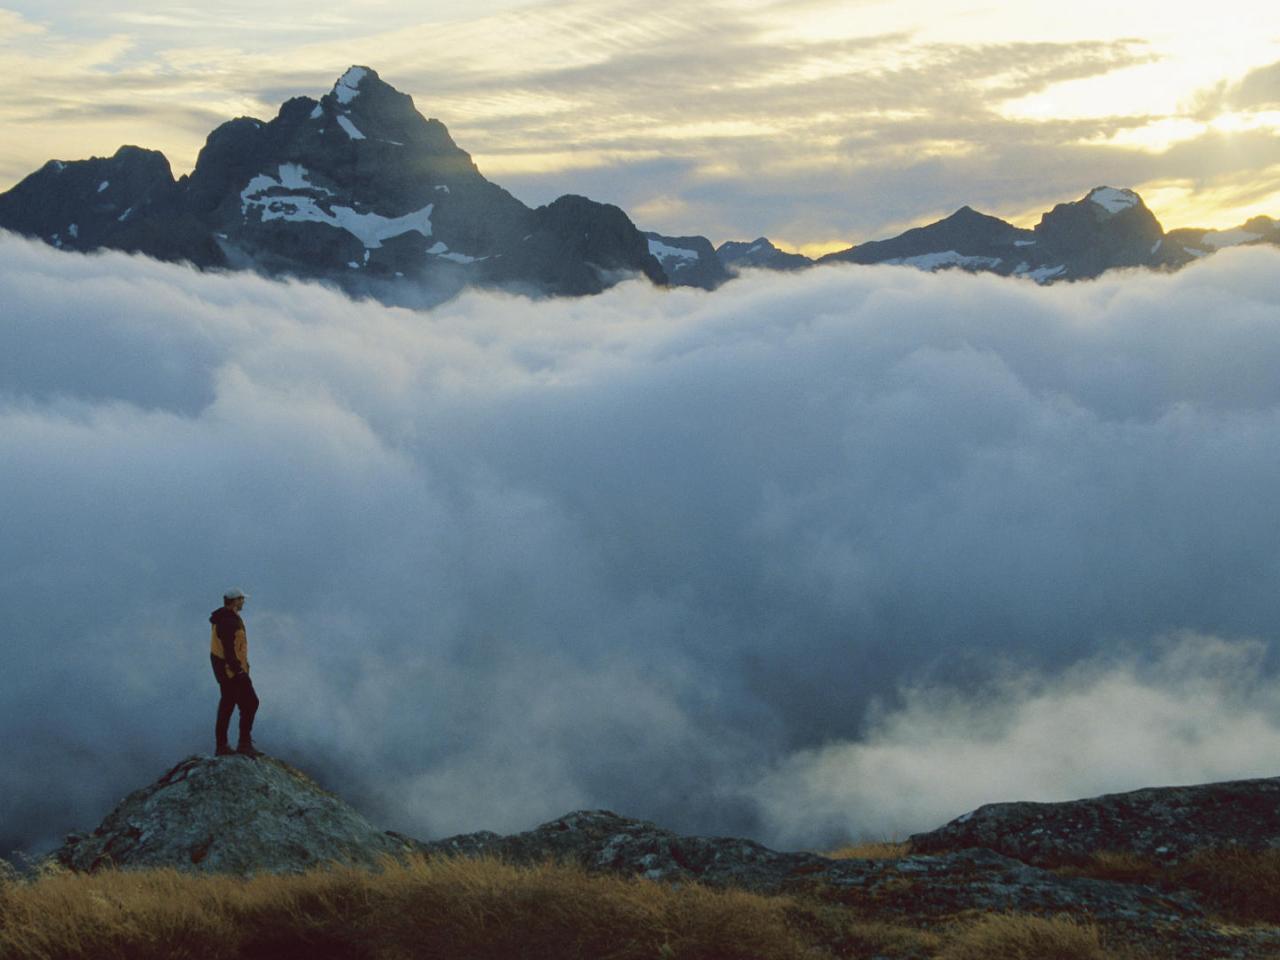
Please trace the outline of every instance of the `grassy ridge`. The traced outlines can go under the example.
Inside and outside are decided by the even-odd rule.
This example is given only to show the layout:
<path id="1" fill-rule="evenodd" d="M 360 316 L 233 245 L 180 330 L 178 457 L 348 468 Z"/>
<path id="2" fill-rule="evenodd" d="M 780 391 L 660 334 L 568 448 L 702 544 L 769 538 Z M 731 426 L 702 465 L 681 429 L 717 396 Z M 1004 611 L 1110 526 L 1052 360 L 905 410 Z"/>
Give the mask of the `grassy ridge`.
<path id="1" fill-rule="evenodd" d="M 851 957 L 1032 960 L 1105 960 L 1116 955 L 1104 950 L 1095 926 L 1072 920 L 1009 915 L 971 918 L 933 931 L 879 921 L 818 901 L 590 874 L 577 867 L 554 864 L 520 868 L 493 860 L 421 859 L 406 863 L 387 861 L 380 871 L 335 867 L 300 875 L 242 878 L 185 874 L 174 870 L 106 871 L 90 875 L 53 871 L 28 881 L 11 876 L 0 883 L 0 956 L 8 960 L 263 960 L 286 957 L 338 960 L 577 958 L 596 960 L 734 960 L 818 960 Z"/>
<path id="2" fill-rule="evenodd" d="M 1138 883 L 1194 893 L 1211 912 L 1226 921 L 1247 924 L 1255 923 L 1280 925 L 1280 850 L 1251 851 L 1219 848 L 1200 851 L 1179 864 L 1168 866 L 1124 852 L 1097 852 L 1087 864 L 1064 866 L 1058 869 L 1060 873 L 1128 883 Z"/>

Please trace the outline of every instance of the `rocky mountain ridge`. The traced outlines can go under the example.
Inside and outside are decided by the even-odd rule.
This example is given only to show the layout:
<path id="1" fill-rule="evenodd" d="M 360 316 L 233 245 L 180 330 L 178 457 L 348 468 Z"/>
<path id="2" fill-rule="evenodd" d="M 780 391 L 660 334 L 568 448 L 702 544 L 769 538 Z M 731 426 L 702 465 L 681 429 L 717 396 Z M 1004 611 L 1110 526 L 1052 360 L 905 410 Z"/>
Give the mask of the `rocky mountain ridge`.
<path id="1" fill-rule="evenodd" d="M 579 295 L 597 293 L 623 277 L 640 275 L 662 285 L 667 279 L 635 226 L 618 207 L 568 195 L 534 211 L 484 177 L 439 120 L 420 115 L 409 97 L 385 83 L 372 69 L 353 65 L 319 101 L 305 96 L 289 99 L 270 122 L 241 116 L 211 132 L 191 174 L 175 180 L 163 154 L 125 146 L 113 158 L 49 163 L 0 196 L 0 226 L 70 250 L 121 249 L 210 268 L 252 269 L 267 274 L 326 280 L 356 294 L 371 294 L 390 302 L 431 291 L 437 301 L 466 286 L 500 286 L 533 294 Z"/>
<path id="2" fill-rule="evenodd" d="M 1193 891 L 1145 882 L 1126 882 L 1061 871 L 1063 863 L 1085 862 L 1093 851 L 1129 852 L 1170 862 L 1207 849 L 1272 850 L 1280 847 L 1280 778 L 1144 790 L 1055 804 L 1008 803 L 987 805 L 928 833 L 913 836 L 896 856 L 834 858 L 811 852 L 777 852 L 749 839 L 685 836 L 605 810 L 578 810 L 525 832 L 506 836 L 484 831 L 425 842 L 374 827 L 363 816 L 289 764 L 272 758 L 191 756 L 121 802 L 92 833 L 71 834 L 51 858 L 75 871 L 166 866 L 192 872 L 241 874 L 303 871 L 331 862 L 376 866 L 382 857 L 495 857 L 518 865 L 567 860 L 590 871 L 626 875 L 659 882 L 696 883 L 763 893 L 805 896 L 877 913 L 898 922 L 928 925 L 977 911 L 1083 915 L 1122 939 L 1170 950 L 1179 957 L 1254 957 L 1280 950 L 1280 927 L 1225 928 Z"/>
<path id="3" fill-rule="evenodd" d="M 1028 230 L 964 206 L 943 220 L 882 240 L 866 241 L 815 260 L 780 250 L 765 237 L 713 246 L 706 237 L 642 233 L 620 208 L 571 194 L 533 210 L 483 175 L 440 120 L 421 115 L 410 97 L 386 83 L 369 67 L 353 66 L 321 98 L 293 97 L 268 121 L 240 116 L 211 132 L 191 174 L 175 179 L 166 158 L 157 151 L 124 145 L 110 158 L 49 162 L 0 197 L 0 226 L 67 250 L 119 249 L 208 269 L 251 269 L 265 274 L 319 280 L 391 303 L 430 305 L 468 286 L 499 287 L 533 295 L 594 294 L 627 277 L 642 276 L 657 284 L 715 289 L 745 269 L 793 270 L 833 263 L 906 265 L 926 270 L 957 269 L 1030 279 L 1039 283 L 1087 279 L 1117 268 L 1175 269 L 1227 246 L 1280 243 L 1280 224 L 1260 216 L 1233 230 L 1164 229 L 1136 193 L 1127 189 L 1097 186 L 1081 199 L 1057 205 Z"/>

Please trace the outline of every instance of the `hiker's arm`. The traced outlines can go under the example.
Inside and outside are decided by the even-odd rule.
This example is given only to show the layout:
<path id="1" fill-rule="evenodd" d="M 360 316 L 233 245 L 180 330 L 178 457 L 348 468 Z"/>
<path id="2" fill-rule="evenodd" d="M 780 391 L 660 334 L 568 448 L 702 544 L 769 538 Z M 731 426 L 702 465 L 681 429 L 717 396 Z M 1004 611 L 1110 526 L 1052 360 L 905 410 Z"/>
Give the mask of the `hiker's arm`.
<path id="1" fill-rule="evenodd" d="M 236 636 L 238 631 L 234 623 L 223 621 L 217 625 L 219 638 L 223 649 L 223 658 L 232 672 L 234 677 L 245 671 L 238 657 L 236 649 Z"/>

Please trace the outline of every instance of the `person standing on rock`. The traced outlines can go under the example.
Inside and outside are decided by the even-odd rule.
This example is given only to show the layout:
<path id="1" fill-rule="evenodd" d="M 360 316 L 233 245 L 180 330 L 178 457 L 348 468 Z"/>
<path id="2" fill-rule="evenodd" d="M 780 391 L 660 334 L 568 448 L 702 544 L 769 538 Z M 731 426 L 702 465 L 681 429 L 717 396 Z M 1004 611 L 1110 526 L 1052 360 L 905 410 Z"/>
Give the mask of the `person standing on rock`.
<path id="1" fill-rule="evenodd" d="M 211 662 L 220 690 L 215 729 L 216 756 L 237 754 L 255 757 L 262 755 L 253 744 L 251 732 L 259 701 L 250 678 L 245 625 L 240 613 L 247 597 L 240 589 L 231 589 L 224 594 L 224 604 L 210 614 L 211 632 Z M 233 751 L 228 744 L 228 732 L 232 711 L 239 709 L 239 746 Z"/>

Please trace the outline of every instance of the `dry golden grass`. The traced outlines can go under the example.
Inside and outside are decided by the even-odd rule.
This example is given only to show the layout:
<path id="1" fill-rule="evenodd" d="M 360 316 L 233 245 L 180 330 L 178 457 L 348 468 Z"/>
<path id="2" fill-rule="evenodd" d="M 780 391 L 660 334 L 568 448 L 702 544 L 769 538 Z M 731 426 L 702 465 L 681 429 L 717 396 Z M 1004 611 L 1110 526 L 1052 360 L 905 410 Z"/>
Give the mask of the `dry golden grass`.
<path id="1" fill-rule="evenodd" d="M 1104 948 L 1097 926 L 1064 915 L 1050 919 L 1016 914 L 1004 914 L 985 917 L 969 925 L 953 936 L 938 955 L 938 960 L 1111 960 L 1115 955 Z"/>
<path id="2" fill-rule="evenodd" d="M 1204 850 L 1169 872 L 1169 884 L 1196 892 L 1209 907 L 1221 917 L 1235 922 L 1280 924 L 1280 850 L 1253 852 L 1228 849 Z"/>
<path id="3" fill-rule="evenodd" d="M 1226 848 L 1200 850 L 1185 861 L 1174 866 L 1166 866 L 1129 853 L 1097 852 L 1087 864 L 1060 868 L 1059 873 L 1130 883 L 1144 883 L 1170 889 L 1181 889 L 1197 894 L 1203 903 L 1220 918 L 1236 923 L 1280 924 L 1280 849 L 1255 852 Z"/>
<path id="4" fill-rule="evenodd" d="M 8 960 L 112 960 L 207 960 L 300 957 L 322 960 L 581 958 L 627 960 L 632 958 L 792 960 L 871 955 L 926 956 L 937 939 L 909 928 L 856 920 L 846 911 L 795 899 L 589 874 L 575 867 L 551 864 L 520 868 L 492 861 L 460 859 L 386 863 L 380 872 L 338 867 L 297 876 L 261 876 L 247 880 L 226 876 L 196 876 L 171 870 L 107 871 L 91 875 L 51 872 L 33 881 L 0 883 L 0 956 Z"/>
<path id="5" fill-rule="evenodd" d="M 821 854 L 829 859 L 854 859 L 897 860 L 909 854 L 909 846 L 907 842 L 877 841 L 843 846 Z"/>
<path id="6" fill-rule="evenodd" d="M 980 916 L 922 930 L 906 919 L 891 922 L 870 903 L 844 904 L 814 895 L 770 896 L 593 874 L 560 863 L 521 868 L 492 860 L 420 859 L 407 863 L 387 861 L 380 871 L 335 867 L 297 876 L 200 876 L 170 870 L 110 871 L 87 875 L 51 870 L 29 881 L 9 873 L 0 876 L 0 957 L 4 960 L 258 960 L 299 957 L 315 960 L 551 960 L 734 960 L 818 960 L 876 957 L 948 960 L 1134 960 L 1133 949 L 1107 946 L 1095 925 L 1065 916 L 1049 919 L 1017 914 Z M 1280 854 L 1205 853 L 1179 870 L 1178 882 L 1200 889 L 1212 902 L 1235 905 L 1224 917 L 1275 915 L 1280 887 Z M 1114 879 L 1170 880 L 1171 872 L 1131 857 L 1098 856 L 1093 869 Z"/>

